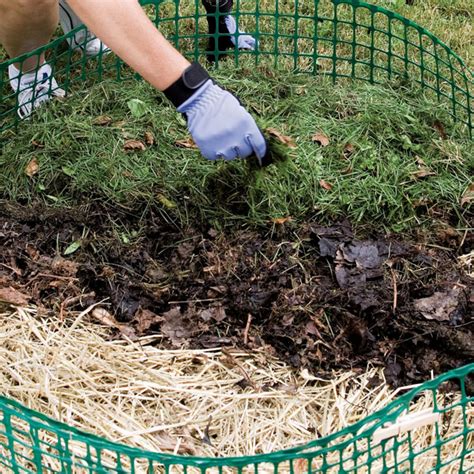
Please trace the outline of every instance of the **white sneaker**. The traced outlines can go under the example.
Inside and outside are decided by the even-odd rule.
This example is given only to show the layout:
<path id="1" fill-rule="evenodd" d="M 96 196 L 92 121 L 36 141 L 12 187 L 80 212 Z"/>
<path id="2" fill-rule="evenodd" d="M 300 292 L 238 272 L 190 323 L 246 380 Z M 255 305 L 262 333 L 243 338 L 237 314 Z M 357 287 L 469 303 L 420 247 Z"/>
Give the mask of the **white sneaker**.
<path id="1" fill-rule="evenodd" d="M 89 31 L 85 28 L 83 28 L 75 35 L 68 39 L 69 46 L 74 49 L 79 48 L 85 51 L 86 55 L 91 57 L 101 54 L 108 54 L 111 50 Z M 59 5 L 60 22 L 65 35 L 77 27 L 84 24 L 67 3 L 67 0 L 60 0 Z"/>
<path id="2" fill-rule="evenodd" d="M 22 74 L 14 65 L 10 65 L 8 70 L 11 87 L 17 94 L 17 99 L 18 107 L 17 112 L 21 119 L 29 117 L 34 109 L 40 106 L 54 97 L 65 97 L 65 91 L 59 87 L 58 84 L 52 75 L 52 70 L 50 65 L 46 63 L 33 72 Z"/>

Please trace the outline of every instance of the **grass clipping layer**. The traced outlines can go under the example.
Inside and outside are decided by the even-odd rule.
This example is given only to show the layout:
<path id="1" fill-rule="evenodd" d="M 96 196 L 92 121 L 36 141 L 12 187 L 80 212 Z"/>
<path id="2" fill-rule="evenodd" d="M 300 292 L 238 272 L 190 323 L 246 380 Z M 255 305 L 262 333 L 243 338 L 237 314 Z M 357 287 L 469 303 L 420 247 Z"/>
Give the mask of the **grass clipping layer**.
<path id="1" fill-rule="evenodd" d="M 9 133 L 0 160 L 1 173 L 0 196 L 7 199 L 44 200 L 51 204 L 66 206 L 89 201 L 92 197 L 133 208 L 144 203 L 160 206 L 168 219 L 187 224 L 202 221 L 218 226 L 225 222 L 243 221 L 256 224 L 290 218 L 298 220 L 312 215 L 327 221 L 344 215 L 353 221 L 398 230 L 405 230 L 428 220 L 431 215 L 455 215 L 462 218 L 468 206 L 462 199 L 471 184 L 474 171 L 474 144 L 452 122 L 444 106 L 427 100 L 415 87 L 399 84 L 391 88 L 357 83 L 334 84 L 321 78 L 275 71 L 267 67 L 219 70 L 214 76 L 225 86 L 235 92 L 257 119 L 263 130 L 271 131 L 287 159 L 260 171 L 246 162 L 216 163 L 205 161 L 189 139 L 184 119 L 160 96 L 144 82 L 115 83 L 107 82 L 76 91 L 65 101 L 42 108 L 31 121 L 22 123 L 17 131 Z"/>

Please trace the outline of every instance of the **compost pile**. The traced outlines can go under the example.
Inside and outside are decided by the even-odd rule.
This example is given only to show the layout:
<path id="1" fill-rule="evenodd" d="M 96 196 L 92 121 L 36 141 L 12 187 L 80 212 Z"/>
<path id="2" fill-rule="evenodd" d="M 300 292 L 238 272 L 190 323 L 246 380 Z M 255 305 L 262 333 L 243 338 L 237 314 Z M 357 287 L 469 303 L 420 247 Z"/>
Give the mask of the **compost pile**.
<path id="1" fill-rule="evenodd" d="M 471 361 L 474 355 L 472 331 L 473 282 L 462 273 L 448 250 L 421 251 L 415 246 L 381 238 L 357 240 L 347 223 L 326 227 L 310 222 L 291 232 L 280 231 L 272 235 L 242 230 L 227 234 L 208 229 L 205 233 L 189 229 L 184 233 L 153 221 L 137 246 L 114 246 L 110 230 L 102 226 L 104 210 L 96 209 L 81 216 L 80 211 L 67 215 L 59 213 L 14 215 L 3 209 L 1 221 L 1 299 L 17 304 L 33 302 L 43 311 L 59 310 L 64 315 L 69 310 L 103 301 L 104 312 L 98 317 L 107 319 L 109 313 L 116 315 L 117 336 L 124 335 L 129 338 L 158 333 L 163 335 L 163 344 L 168 347 L 204 348 L 234 346 L 249 350 L 262 347 L 293 365 L 321 375 L 333 369 L 363 367 L 369 361 L 386 366 L 386 378 L 395 386 L 425 379 L 433 372 L 438 373 Z M 66 259 L 56 253 L 56 243 L 68 241 L 82 231 L 84 225 L 98 230 L 78 257 Z"/>
<path id="2" fill-rule="evenodd" d="M 338 89 L 315 79 L 295 78 L 291 87 L 288 79 L 266 70 L 270 87 L 249 105 L 284 159 L 263 171 L 245 163 L 216 164 L 203 162 L 172 109 L 162 104 L 159 115 L 151 112 L 156 105 L 153 93 L 140 82 L 127 88 L 100 86 L 42 111 L 32 125 L 12 134 L 3 154 L 4 180 L 0 213 L 0 305 L 36 305 L 40 314 L 56 313 L 61 318 L 94 305 L 89 317 L 112 328 L 112 337 L 134 340 L 145 335 L 161 335 L 161 348 L 206 348 L 235 347 L 245 351 L 264 350 L 295 367 L 323 377 L 334 369 L 366 368 L 368 362 L 385 368 L 385 378 L 395 387 L 421 381 L 474 360 L 474 286 L 468 274 L 473 248 L 470 175 L 472 142 L 461 139 L 439 105 L 422 101 L 414 92 L 409 106 L 374 86 L 357 89 Z M 255 95 L 257 73 L 247 71 L 240 95 L 247 102 Z M 385 107 L 394 102 L 398 108 L 391 116 Z M 233 75 L 229 85 L 239 84 Z M 374 204 L 366 199 L 373 192 Z M 23 180 L 24 188 L 13 185 Z"/>

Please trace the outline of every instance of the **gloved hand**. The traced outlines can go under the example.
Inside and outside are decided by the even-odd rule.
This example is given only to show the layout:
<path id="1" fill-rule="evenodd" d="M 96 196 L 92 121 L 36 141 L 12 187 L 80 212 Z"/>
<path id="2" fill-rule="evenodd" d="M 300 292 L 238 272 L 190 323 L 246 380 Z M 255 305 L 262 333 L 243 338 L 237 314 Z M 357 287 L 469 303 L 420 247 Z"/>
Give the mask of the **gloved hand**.
<path id="1" fill-rule="evenodd" d="M 234 46 L 238 46 L 238 49 L 249 50 L 254 51 L 256 47 L 257 42 L 255 38 L 248 34 L 244 34 L 240 29 L 237 38 L 237 45 L 235 34 L 237 31 L 237 25 L 236 21 L 234 17 L 230 15 L 227 15 L 224 20 L 228 31 L 228 33 L 232 35 L 230 39 Z"/>
<path id="2" fill-rule="evenodd" d="M 208 50 L 208 57 L 211 61 L 215 61 L 223 52 L 236 46 L 240 49 L 249 50 L 255 50 L 257 45 L 255 38 L 247 34 L 239 34 L 243 32 L 237 29 L 237 24 L 235 18 L 231 15 L 233 4 L 233 0 L 201 0 L 208 14 L 207 18 L 209 38 Z M 217 45 L 215 35 L 218 32 Z M 239 35 L 235 36 L 238 30 Z"/>
<path id="3" fill-rule="evenodd" d="M 264 137 L 253 118 L 230 92 L 226 91 L 212 81 L 205 70 L 195 62 L 174 85 L 164 92 L 177 107 L 178 111 L 186 116 L 189 130 L 196 144 L 205 158 L 212 160 L 220 159 L 229 160 L 249 157 L 255 153 L 261 164 L 267 152 L 267 145 Z"/>

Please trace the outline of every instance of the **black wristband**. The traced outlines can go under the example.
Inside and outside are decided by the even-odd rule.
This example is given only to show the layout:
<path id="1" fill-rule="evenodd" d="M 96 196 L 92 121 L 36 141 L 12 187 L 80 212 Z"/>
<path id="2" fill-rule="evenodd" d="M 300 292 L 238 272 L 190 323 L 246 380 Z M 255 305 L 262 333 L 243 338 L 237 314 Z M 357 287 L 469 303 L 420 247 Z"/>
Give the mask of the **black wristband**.
<path id="1" fill-rule="evenodd" d="M 211 78 L 208 73 L 198 62 L 193 62 L 183 73 L 181 77 L 173 84 L 165 90 L 163 92 L 165 95 L 173 104 L 177 108 L 181 106 L 185 102 L 206 82 Z"/>

